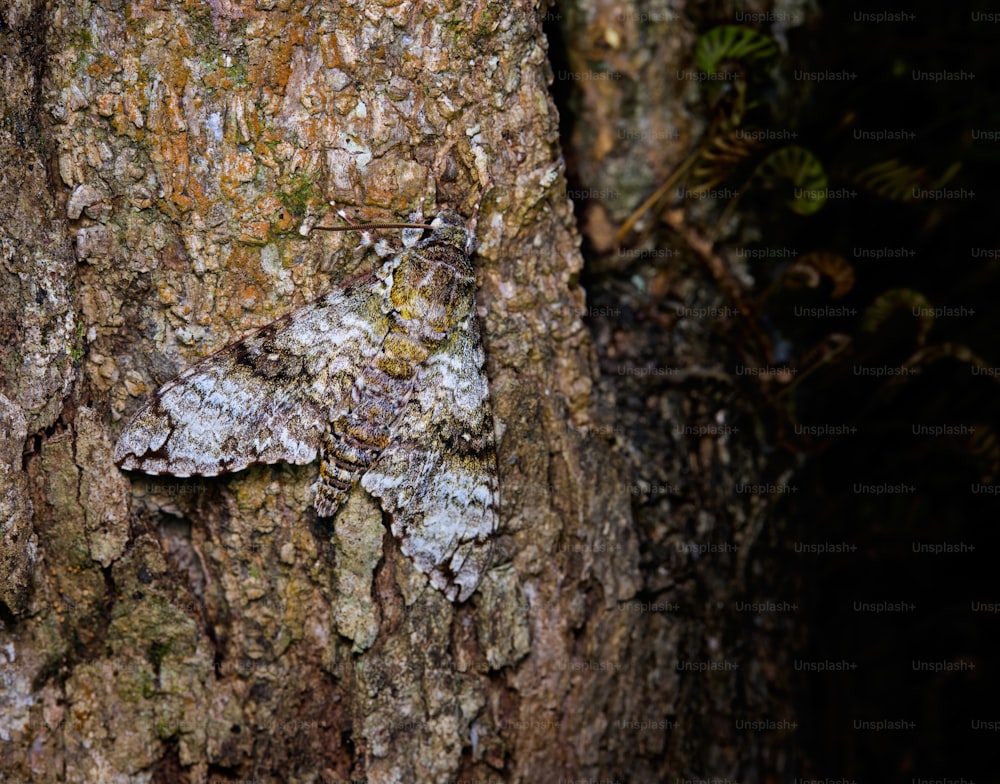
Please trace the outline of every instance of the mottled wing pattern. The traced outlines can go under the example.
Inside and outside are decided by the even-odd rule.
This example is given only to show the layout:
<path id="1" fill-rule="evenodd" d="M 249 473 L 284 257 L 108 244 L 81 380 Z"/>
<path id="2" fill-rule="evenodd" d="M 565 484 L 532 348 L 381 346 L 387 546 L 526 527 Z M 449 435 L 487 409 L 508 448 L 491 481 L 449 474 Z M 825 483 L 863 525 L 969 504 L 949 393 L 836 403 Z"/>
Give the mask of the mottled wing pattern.
<path id="1" fill-rule="evenodd" d="M 498 492 L 494 429 L 478 325 L 474 310 L 460 323 L 441 349 L 427 359 L 409 404 L 392 428 L 393 438 L 372 467 L 361 477 L 362 486 L 381 501 L 382 508 L 392 516 L 391 530 L 401 543 L 401 551 L 451 600 L 464 600 L 473 592 L 489 563 L 492 536 L 497 526 Z"/>
<path id="2" fill-rule="evenodd" d="M 283 462 L 306 464 L 316 459 L 322 433 L 333 413 L 344 406 L 359 370 L 376 354 L 389 326 L 384 310 L 384 294 L 377 279 L 340 291 L 335 291 L 207 357 L 161 388 L 137 413 L 122 432 L 114 450 L 114 459 L 123 469 L 182 477 L 193 475 L 211 476 L 240 470 L 252 464 Z"/>

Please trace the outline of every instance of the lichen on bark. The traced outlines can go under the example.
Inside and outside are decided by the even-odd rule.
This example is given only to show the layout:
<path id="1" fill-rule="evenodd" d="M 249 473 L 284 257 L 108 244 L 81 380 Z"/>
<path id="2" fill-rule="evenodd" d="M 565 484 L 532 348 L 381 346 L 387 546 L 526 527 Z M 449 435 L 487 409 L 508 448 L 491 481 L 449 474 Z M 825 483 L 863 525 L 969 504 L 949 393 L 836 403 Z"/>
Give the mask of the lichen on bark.
<path id="1" fill-rule="evenodd" d="M 536 780 L 615 769 L 623 761 L 561 749 L 552 738 L 598 738 L 603 721 L 581 709 L 587 694 L 615 692 L 616 672 L 573 672 L 568 664 L 583 655 L 612 660 L 630 622 L 615 607 L 633 594 L 638 556 L 623 478 L 603 446 L 580 435 L 591 415 L 591 357 L 581 318 L 580 262 L 565 191 L 543 36 L 531 4 L 423 2 L 363 6 L 302 3 L 110 4 L 37 3 L 37 17 L 9 21 L 13 35 L 41 34 L 34 119 L 49 179 L 27 179 L 47 196 L 32 208 L 47 229 L 4 258 L 14 298 L 37 303 L 13 332 L 22 355 L 3 354 L 3 391 L 24 413 L 25 427 L 10 430 L 28 451 L 24 464 L 38 553 L 30 586 L 10 598 L 18 618 L 3 621 L 25 700 L 0 770 L 15 777 L 34 769 L 70 780 L 170 780 L 178 769 L 191 781 L 206 781 L 216 772 L 265 780 L 451 781 L 460 776 Z M 451 206 L 470 216 L 479 198 L 478 300 L 499 433 L 502 515 L 494 568 L 470 602 L 453 606 L 422 582 L 389 536 L 377 542 L 381 516 L 373 506 L 357 517 L 360 547 L 334 546 L 352 531 L 346 521 L 332 538 L 308 509 L 315 467 L 257 467 L 230 478 L 180 480 L 132 476 L 129 520 L 123 515 L 125 484 L 107 458 L 124 418 L 178 369 L 371 267 L 370 257 L 350 254 L 357 238 L 297 235 L 301 222 L 330 212 L 330 200 L 369 220 Z M 540 715 L 556 716 L 558 731 L 542 736 L 530 724 Z M 16 369 L 24 356 L 36 371 L 30 395 Z M 45 247 L 64 250 L 55 262 L 40 253 Z M 31 756 L 31 736 L 50 754 Z"/>

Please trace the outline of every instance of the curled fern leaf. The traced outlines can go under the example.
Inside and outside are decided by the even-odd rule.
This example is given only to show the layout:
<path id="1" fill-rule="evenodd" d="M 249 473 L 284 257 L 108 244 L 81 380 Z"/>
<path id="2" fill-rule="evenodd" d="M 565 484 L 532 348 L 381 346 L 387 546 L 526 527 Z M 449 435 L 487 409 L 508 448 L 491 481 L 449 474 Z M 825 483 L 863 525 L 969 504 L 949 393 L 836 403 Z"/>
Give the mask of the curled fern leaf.
<path id="1" fill-rule="evenodd" d="M 773 58 L 778 52 L 777 46 L 773 39 L 747 27 L 729 25 L 715 28 L 698 37 L 695 48 L 695 61 L 698 68 L 706 73 L 719 73 L 721 64 L 727 61 L 739 61 L 752 64 Z"/>
<path id="2" fill-rule="evenodd" d="M 785 272 L 785 284 L 792 287 L 818 288 L 824 278 L 831 284 L 830 298 L 839 299 L 849 292 L 853 287 L 855 281 L 854 268 L 842 255 L 826 251 L 814 251 L 799 257 Z"/>
<path id="3" fill-rule="evenodd" d="M 757 167 L 756 174 L 767 187 L 775 187 L 782 181 L 790 183 L 793 188 L 793 198 L 787 202 L 788 207 L 799 215 L 810 215 L 821 209 L 826 200 L 828 180 L 821 162 L 809 151 L 794 144 L 780 149 L 770 155 Z"/>
<path id="4" fill-rule="evenodd" d="M 742 129 L 737 128 L 715 136 L 711 141 L 708 147 L 701 152 L 691 174 L 691 181 L 689 187 L 693 190 L 705 190 L 710 189 L 727 179 L 740 164 L 761 147 L 763 144 Z"/>
<path id="5" fill-rule="evenodd" d="M 904 163 L 895 158 L 868 167 L 855 175 L 855 182 L 860 186 L 888 200 L 902 202 L 907 202 L 919 199 L 921 190 L 933 190 L 941 187 L 955 176 L 961 167 L 960 163 L 953 164 L 936 180 L 932 178 L 926 167 Z"/>
<path id="6" fill-rule="evenodd" d="M 861 325 L 863 330 L 870 333 L 879 332 L 894 315 L 901 312 L 907 312 L 917 319 L 917 345 L 923 345 L 934 323 L 933 309 L 929 301 L 921 292 L 911 289 L 893 289 L 885 292 L 869 305 L 862 318 Z"/>

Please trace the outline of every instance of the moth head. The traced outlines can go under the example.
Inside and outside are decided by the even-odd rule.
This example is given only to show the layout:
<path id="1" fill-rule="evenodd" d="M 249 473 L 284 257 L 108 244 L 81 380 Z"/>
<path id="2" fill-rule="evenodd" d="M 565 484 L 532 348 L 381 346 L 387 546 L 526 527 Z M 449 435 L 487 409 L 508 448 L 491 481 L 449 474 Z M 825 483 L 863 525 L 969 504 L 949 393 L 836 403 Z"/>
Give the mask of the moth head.
<path id="1" fill-rule="evenodd" d="M 474 232 L 469 231 L 463 218 L 452 210 L 447 209 L 440 212 L 431 223 L 433 231 L 430 241 L 444 242 L 462 251 L 465 255 L 470 256 L 475 252 L 476 244 Z"/>

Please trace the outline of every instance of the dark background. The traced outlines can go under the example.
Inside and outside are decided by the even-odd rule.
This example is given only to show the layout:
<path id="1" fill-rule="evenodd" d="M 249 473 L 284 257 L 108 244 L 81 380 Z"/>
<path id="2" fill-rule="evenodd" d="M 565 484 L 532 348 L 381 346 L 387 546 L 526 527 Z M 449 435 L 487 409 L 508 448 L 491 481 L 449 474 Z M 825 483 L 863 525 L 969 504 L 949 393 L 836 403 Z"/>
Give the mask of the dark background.
<path id="1" fill-rule="evenodd" d="M 787 32 L 787 47 L 768 63 L 734 62 L 757 105 L 748 109 L 742 128 L 796 132 L 795 142 L 821 161 L 830 189 L 848 192 L 807 216 L 787 209 L 788 192 L 760 181 L 734 206 L 741 225 L 754 230 L 717 235 L 715 249 L 724 255 L 740 247 L 785 248 L 834 254 L 846 260 L 852 279 L 848 292 L 834 295 L 835 275 L 814 286 L 793 285 L 795 258 L 750 261 L 753 282 L 743 293 L 757 307 L 742 323 L 719 330 L 734 365 L 766 347 L 780 364 L 797 369 L 796 382 L 776 392 L 741 378 L 733 383 L 749 404 L 741 422 L 758 434 L 772 480 L 789 476 L 795 490 L 776 497 L 760 563 L 768 573 L 748 599 L 796 599 L 791 662 L 834 662 L 845 670 L 822 673 L 795 670 L 790 677 L 799 726 L 791 736 L 798 758 L 788 776 L 908 783 L 913 778 L 995 781 L 1000 755 L 995 731 L 975 724 L 996 720 L 998 617 L 978 605 L 1000 602 L 996 567 L 999 500 L 986 490 L 1000 488 L 1000 443 L 997 436 L 1000 360 L 999 259 L 1000 104 L 994 83 L 1000 26 L 975 14 L 999 14 L 995 6 L 927 2 L 897 9 L 913 16 L 879 23 L 855 13 L 894 12 L 893 8 L 826 4 Z M 584 280 L 590 306 L 622 309 L 650 363 L 671 338 L 657 323 L 655 306 L 637 305 L 621 292 L 622 269 L 607 273 L 592 247 Z M 734 19 L 731 4 L 703 3 L 684 12 L 699 35 Z M 745 184 L 772 146 L 750 153 L 717 187 Z M 557 80 L 553 86 L 567 136 L 576 121 L 571 84 Z M 548 25 L 554 71 L 566 66 L 566 44 L 556 23 Z M 628 385 L 603 364 L 623 419 L 631 400 Z M 705 114 L 726 113 L 727 90 L 704 86 Z M 844 308 L 842 317 L 796 318 L 795 306 Z M 800 71 L 851 73 L 843 79 L 813 82 L 796 77 Z M 965 78 L 934 81 L 915 78 L 915 72 L 964 72 Z M 902 258 L 865 258 L 864 249 L 906 249 Z M 956 308 L 958 315 L 916 316 L 914 307 Z M 914 195 L 910 184 L 951 189 L 940 197 Z M 839 435 L 816 435 L 801 428 L 827 424 L 848 431 Z M 903 607 L 878 613 L 858 602 L 902 603 Z M 907 375 L 867 377 L 858 368 L 881 368 Z M 587 186 L 574 178 L 574 153 L 567 149 L 570 188 Z M 881 129 L 905 137 L 878 141 L 863 136 Z M 874 730 L 858 722 L 903 722 L 898 728 Z M 871 484 L 896 486 L 884 495 L 858 489 Z M 841 552 L 809 553 L 811 545 L 832 545 Z M 746 25 L 766 35 L 773 33 L 767 22 Z M 765 335 L 764 346 L 745 337 L 755 329 Z M 942 671 L 918 671 L 925 662 Z M 941 552 L 918 552 L 926 544 Z"/>

